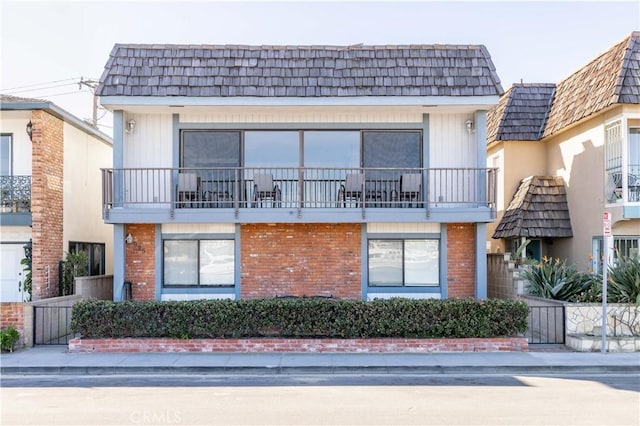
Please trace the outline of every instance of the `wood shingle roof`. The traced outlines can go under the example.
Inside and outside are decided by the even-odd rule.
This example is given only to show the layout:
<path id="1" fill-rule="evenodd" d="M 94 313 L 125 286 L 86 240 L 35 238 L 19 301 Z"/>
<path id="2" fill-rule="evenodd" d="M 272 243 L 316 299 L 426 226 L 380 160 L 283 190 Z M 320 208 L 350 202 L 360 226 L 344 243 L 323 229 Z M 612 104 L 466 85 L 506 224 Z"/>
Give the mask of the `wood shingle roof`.
<path id="1" fill-rule="evenodd" d="M 563 177 L 556 176 L 530 176 L 522 180 L 518 189 L 493 234 L 493 239 L 525 237 L 529 238 L 548 238 L 573 237 L 572 230 Z"/>
<path id="2" fill-rule="evenodd" d="M 500 96 L 503 90 L 489 54 L 484 46 L 478 45 L 288 46 L 184 45 L 156 45 L 116 44 L 113 48 L 97 89 L 98 96 L 154 96 L 221 97 L 342 97 L 365 96 Z"/>
<path id="3" fill-rule="evenodd" d="M 555 84 L 514 84 L 500 99 L 498 105 L 490 110 L 487 115 L 487 139 L 493 141 L 503 140 L 522 141 L 537 140 L 541 137 L 555 90 Z"/>
<path id="4" fill-rule="evenodd" d="M 611 105 L 623 103 L 630 104 L 640 104 L 640 32 L 633 32 L 631 35 L 558 84 L 543 136 L 548 136 Z"/>
<path id="5" fill-rule="evenodd" d="M 488 111 L 487 143 L 503 140 L 523 140 L 536 141 L 556 133 L 615 104 L 640 104 L 640 32 L 632 32 L 629 36 L 568 77 L 557 84 L 514 84 L 501 98 L 498 104 Z M 543 112 L 543 107 L 546 102 L 547 110 Z M 541 120 L 540 128 L 536 130 Z"/>

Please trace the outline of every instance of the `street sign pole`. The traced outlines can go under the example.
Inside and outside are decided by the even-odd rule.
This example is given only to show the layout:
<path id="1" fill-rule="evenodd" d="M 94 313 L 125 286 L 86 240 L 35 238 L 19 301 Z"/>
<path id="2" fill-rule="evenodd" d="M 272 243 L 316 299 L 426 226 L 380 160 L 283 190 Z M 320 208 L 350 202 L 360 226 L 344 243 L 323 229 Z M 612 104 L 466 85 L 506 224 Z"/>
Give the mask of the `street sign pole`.
<path id="1" fill-rule="evenodd" d="M 607 351 L 606 341 L 607 327 L 607 280 L 609 264 L 610 252 L 612 244 L 611 221 L 610 213 L 606 211 L 603 214 L 603 232 L 604 246 L 603 267 L 602 298 L 602 322 L 601 352 L 604 353 Z"/>

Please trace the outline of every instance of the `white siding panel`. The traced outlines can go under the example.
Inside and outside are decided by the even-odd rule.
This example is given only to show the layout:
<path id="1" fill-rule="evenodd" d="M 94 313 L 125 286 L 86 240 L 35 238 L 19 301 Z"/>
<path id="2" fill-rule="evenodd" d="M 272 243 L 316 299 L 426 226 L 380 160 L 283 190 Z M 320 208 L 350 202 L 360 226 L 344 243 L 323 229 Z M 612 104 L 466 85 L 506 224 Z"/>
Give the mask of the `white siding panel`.
<path id="1" fill-rule="evenodd" d="M 186 224 L 175 224 L 162 224 L 162 233 L 165 234 L 231 234 L 235 233 L 235 224 L 202 224 L 198 223 Z"/>
<path id="2" fill-rule="evenodd" d="M 301 108 L 284 108 L 277 111 L 246 108 L 244 109 L 197 113 L 188 112 L 180 115 L 180 122 L 189 123 L 422 123 L 422 113 L 418 111 L 381 109 L 371 110 L 336 108 L 315 109 L 313 110 Z"/>
<path id="3" fill-rule="evenodd" d="M 475 132 L 469 133 L 466 129 L 465 120 L 473 119 L 473 115 L 467 114 L 431 114 L 429 118 L 429 139 L 430 143 L 429 150 L 429 167 L 478 167 L 477 163 L 477 151 L 476 136 Z"/>
<path id="4" fill-rule="evenodd" d="M 369 223 L 367 226 L 367 234 L 372 235 L 370 234 L 391 233 L 413 233 L 417 234 L 424 233 L 440 233 L 441 228 L 439 223 Z"/>
<path id="5" fill-rule="evenodd" d="M 173 163 L 172 152 L 173 154 L 172 131 L 172 116 L 168 114 L 126 114 L 125 121 L 133 119 L 136 121 L 135 130 L 131 133 L 124 135 L 124 158 L 123 165 L 125 168 L 166 167 L 172 167 Z"/>

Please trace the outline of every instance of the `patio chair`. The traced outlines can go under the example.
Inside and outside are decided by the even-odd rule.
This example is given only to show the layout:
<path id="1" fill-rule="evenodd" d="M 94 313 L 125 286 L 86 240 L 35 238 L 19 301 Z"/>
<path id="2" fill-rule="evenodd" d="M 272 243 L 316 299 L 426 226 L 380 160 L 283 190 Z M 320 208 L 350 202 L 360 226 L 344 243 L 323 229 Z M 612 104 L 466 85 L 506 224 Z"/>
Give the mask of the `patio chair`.
<path id="1" fill-rule="evenodd" d="M 194 207 L 199 200 L 199 187 L 198 176 L 194 173 L 178 173 L 178 184 L 177 188 L 179 207 Z"/>
<path id="2" fill-rule="evenodd" d="M 418 207 L 418 202 L 421 198 L 422 175 L 418 173 L 419 174 L 410 173 L 412 174 L 402 174 L 400 178 L 400 192 L 399 194 L 401 203 L 408 201 L 408 206 L 411 207 L 414 199 Z"/>
<path id="3" fill-rule="evenodd" d="M 339 199 L 342 203 L 345 208 L 347 200 L 355 200 L 357 208 L 362 201 L 362 199 L 364 188 L 364 174 L 358 173 L 354 173 L 352 174 L 347 174 L 345 179 L 345 183 L 341 185 L 338 196 Z"/>
<path id="4" fill-rule="evenodd" d="M 259 202 L 261 208 L 264 201 L 271 201 L 272 208 L 278 206 L 281 200 L 281 191 L 277 184 L 274 184 L 272 174 L 254 174 L 253 178 L 254 182 L 254 205 L 257 206 Z"/>

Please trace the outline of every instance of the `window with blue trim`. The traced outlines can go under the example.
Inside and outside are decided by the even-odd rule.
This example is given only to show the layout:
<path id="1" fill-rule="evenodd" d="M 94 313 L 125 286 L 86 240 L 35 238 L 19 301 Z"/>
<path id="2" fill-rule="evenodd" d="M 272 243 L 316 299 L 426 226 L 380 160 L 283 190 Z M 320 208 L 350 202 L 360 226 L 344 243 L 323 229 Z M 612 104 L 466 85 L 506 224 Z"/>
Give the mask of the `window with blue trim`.
<path id="1" fill-rule="evenodd" d="M 438 239 L 368 239 L 368 285 L 372 287 L 396 286 L 439 286 L 439 270 L 440 256 Z"/>
<path id="2" fill-rule="evenodd" d="M 172 239 L 163 241 L 163 286 L 168 287 L 231 287 L 235 285 L 235 240 L 180 240 Z"/>

